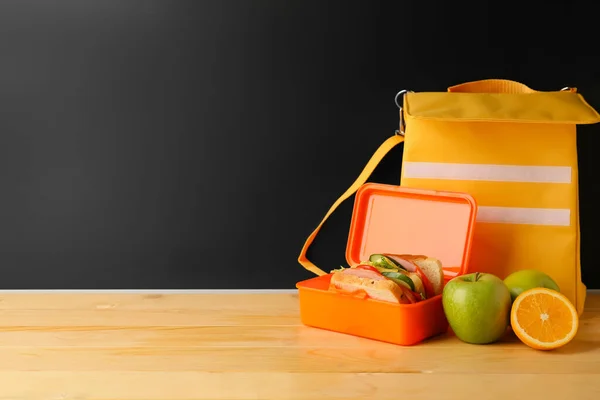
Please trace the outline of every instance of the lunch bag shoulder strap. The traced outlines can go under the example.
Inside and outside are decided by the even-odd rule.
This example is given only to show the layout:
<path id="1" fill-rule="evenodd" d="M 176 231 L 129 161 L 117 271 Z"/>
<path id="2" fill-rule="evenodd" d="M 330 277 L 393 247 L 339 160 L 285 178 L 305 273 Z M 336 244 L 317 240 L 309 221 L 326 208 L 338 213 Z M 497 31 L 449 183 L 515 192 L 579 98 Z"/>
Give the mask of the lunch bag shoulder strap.
<path id="1" fill-rule="evenodd" d="M 480 80 L 463 83 L 449 87 L 447 92 L 462 93 L 495 93 L 518 94 L 541 93 L 538 91 L 533 89 L 522 83 L 515 81 L 503 79 L 483 79 L 485 80 Z M 577 93 L 577 88 L 565 87 L 559 91 L 567 91 L 573 93 Z"/>
<path id="2" fill-rule="evenodd" d="M 372 156 L 358 177 L 352 184 L 333 204 L 317 227 L 306 240 L 304 245 L 298 258 L 298 262 L 306 269 L 320 276 L 327 274 L 306 258 L 308 249 L 323 225 L 329 217 L 339 206 L 343 202 L 351 196 L 365 183 L 382 159 L 397 145 L 404 141 L 404 136 L 399 134 L 395 134 L 382 143 Z"/>

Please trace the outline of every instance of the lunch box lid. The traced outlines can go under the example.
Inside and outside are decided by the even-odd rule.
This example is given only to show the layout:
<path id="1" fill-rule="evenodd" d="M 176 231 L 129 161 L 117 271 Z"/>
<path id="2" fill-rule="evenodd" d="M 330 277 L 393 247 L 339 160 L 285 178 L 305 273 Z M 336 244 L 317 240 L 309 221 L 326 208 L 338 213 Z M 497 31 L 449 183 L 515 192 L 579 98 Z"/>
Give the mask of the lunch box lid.
<path id="1" fill-rule="evenodd" d="M 350 266 L 355 266 L 369 259 L 369 255 L 381 253 L 423 255 L 440 259 L 446 280 L 467 272 L 477 211 L 476 201 L 472 196 L 466 193 L 448 192 L 405 187 L 378 183 L 366 183 L 360 187 L 356 193 L 346 250 L 346 260 Z"/>

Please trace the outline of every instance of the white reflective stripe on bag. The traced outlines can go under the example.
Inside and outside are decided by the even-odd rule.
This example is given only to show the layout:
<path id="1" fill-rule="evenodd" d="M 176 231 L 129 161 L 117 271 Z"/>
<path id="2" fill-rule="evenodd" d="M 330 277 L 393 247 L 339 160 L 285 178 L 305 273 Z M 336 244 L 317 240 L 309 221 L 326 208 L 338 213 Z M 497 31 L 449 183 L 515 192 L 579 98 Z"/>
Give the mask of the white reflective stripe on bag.
<path id="1" fill-rule="evenodd" d="M 403 163 L 403 173 L 406 178 L 464 180 L 495 181 L 540 183 L 557 183 L 570 184 L 572 180 L 572 168 L 569 166 L 529 166 L 507 165 L 481 164 L 444 163 L 422 162 L 407 162 Z"/>

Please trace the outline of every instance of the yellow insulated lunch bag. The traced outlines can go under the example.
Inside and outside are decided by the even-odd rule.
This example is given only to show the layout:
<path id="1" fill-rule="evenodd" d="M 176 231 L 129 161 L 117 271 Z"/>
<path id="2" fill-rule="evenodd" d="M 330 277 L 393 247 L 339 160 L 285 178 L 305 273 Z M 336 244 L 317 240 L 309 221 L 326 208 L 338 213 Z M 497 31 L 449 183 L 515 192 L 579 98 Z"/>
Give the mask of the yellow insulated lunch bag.
<path id="1" fill-rule="evenodd" d="M 581 279 L 577 149 L 576 144 L 576 125 L 600 122 L 600 116 L 573 87 L 556 91 L 540 92 L 514 81 L 492 79 L 466 83 L 448 88 L 446 92 L 402 92 L 402 103 L 397 102 L 400 109 L 400 129 L 380 146 L 351 187 L 333 204 L 319 225 L 307 239 L 298 259 L 301 265 L 318 275 L 326 273 L 306 258 L 307 250 L 325 221 L 335 209 L 365 183 L 381 159 L 395 146 L 404 142 L 400 186 L 469 193 L 477 200 L 478 208 L 469 270 L 492 273 L 503 279 L 514 271 L 531 268 L 543 271 L 552 277 L 581 314 L 583 310 L 587 289 Z"/>

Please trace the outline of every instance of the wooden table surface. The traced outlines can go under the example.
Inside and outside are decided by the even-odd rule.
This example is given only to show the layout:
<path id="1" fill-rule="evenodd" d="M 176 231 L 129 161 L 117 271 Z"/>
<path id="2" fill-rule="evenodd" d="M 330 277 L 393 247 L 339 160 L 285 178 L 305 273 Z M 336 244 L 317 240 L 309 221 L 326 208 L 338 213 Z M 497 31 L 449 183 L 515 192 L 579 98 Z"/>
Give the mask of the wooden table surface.
<path id="1" fill-rule="evenodd" d="M 467 345 L 450 336 L 440 336 L 415 347 L 401 347 L 302 326 L 299 320 L 297 294 L 255 294 L 31 294 L 0 294 L 0 399 L 86 400 L 90 399 L 167 400 L 196 399 L 469 399 L 568 399 L 597 399 L 600 393 L 600 295 L 589 295 L 577 338 L 564 348 L 553 352 L 542 352 L 529 349 L 510 334 L 501 343 L 485 346 Z"/>

